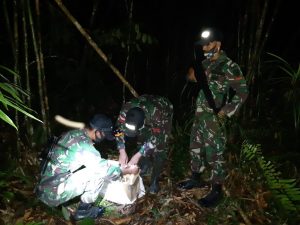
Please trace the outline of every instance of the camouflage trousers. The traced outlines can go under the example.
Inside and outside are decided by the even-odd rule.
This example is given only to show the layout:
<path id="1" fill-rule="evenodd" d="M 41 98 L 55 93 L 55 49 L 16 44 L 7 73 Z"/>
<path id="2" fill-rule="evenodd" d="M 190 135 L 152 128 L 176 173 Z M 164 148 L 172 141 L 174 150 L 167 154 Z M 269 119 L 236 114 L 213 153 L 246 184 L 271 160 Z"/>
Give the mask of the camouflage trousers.
<path id="1" fill-rule="evenodd" d="M 108 160 L 103 160 L 103 162 L 94 168 L 92 167 L 85 168 L 78 170 L 75 172 L 67 172 L 48 177 L 42 178 L 40 183 L 37 186 L 35 191 L 39 199 L 47 205 L 51 207 L 55 207 L 72 199 L 76 197 L 80 196 L 81 201 L 85 203 L 91 203 L 95 202 L 101 192 L 110 181 L 111 177 L 113 174 L 113 170 L 119 170 L 119 166 L 114 165 L 109 163 Z"/>
<path id="2" fill-rule="evenodd" d="M 211 170 L 211 174 L 210 179 L 212 183 L 216 182 L 221 183 L 223 182 L 225 177 L 223 151 L 224 153 L 226 139 L 224 130 L 222 125 L 215 114 L 211 111 L 203 111 L 197 112 L 195 117 L 191 132 L 190 143 L 191 167 L 192 172 L 202 173 L 207 167 Z"/>

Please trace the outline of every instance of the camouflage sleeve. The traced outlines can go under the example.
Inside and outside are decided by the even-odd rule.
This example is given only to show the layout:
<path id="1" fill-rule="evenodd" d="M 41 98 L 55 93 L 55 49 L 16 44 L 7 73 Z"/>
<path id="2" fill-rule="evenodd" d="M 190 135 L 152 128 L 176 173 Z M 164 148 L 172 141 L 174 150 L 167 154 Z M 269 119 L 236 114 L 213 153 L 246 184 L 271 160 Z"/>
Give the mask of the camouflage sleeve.
<path id="1" fill-rule="evenodd" d="M 81 143 L 83 142 L 79 143 L 80 148 L 80 152 L 79 150 L 76 158 L 79 163 L 79 164 L 83 165 L 89 170 L 93 173 L 96 172 L 103 177 L 109 178 L 110 179 L 114 179 L 119 177 L 121 173 L 121 169 L 120 169 L 119 165 L 115 165 L 110 163 L 109 160 L 102 158 L 98 150 L 94 148 L 94 146 L 87 143 Z"/>
<path id="2" fill-rule="evenodd" d="M 79 143 L 73 146 L 71 150 L 74 148 L 76 148 L 76 150 L 74 152 L 74 160 L 72 164 L 73 165 L 70 165 L 71 172 L 77 169 L 81 166 L 83 165 L 87 168 L 92 168 L 90 169 L 98 168 L 101 163 L 103 160 L 98 150 L 92 145 L 88 143 L 83 142 L 79 142 Z"/>
<path id="3" fill-rule="evenodd" d="M 231 63 L 228 67 L 226 73 L 227 80 L 229 85 L 235 92 L 235 93 L 231 101 L 225 105 L 222 109 L 226 114 L 229 118 L 230 117 L 236 113 L 247 98 L 248 94 L 248 88 L 246 82 L 246 81 L 239 66 L 235 63 Z"/>
<path id="4" fill-rule="evenodd" d="M 148 135 L 149 135 L 146 142 L 142 145 L 139 151 L 143 156 L 148 155 L 152 154 L 152 153 L 155 148 L 162 149 L 165 147 L 166 141 L 166 133 L 168 130 L 170 125 L 170 121 L 163 116 L 164 112 L 158 111 L 160 112 L 155 112 L 158 117 L 154 117 L 153 121 L 151 122 L 152 126 L 148 129 L 150 129 Z"/>
<path id="5" fill-rule="evenodd" d="M 126 114 L 131 107 L 132 107 L 130 102 L 124 103 L 121 109 L 116 123 L 116 127 L 121 130 L 125 130 L 125 122 Z M 116 137 L 116 141 L 117 147 L 118 150 L 123 149 L 125 149 L 125 142 L 124 135 L 119 135 L 121 136 Z"/>

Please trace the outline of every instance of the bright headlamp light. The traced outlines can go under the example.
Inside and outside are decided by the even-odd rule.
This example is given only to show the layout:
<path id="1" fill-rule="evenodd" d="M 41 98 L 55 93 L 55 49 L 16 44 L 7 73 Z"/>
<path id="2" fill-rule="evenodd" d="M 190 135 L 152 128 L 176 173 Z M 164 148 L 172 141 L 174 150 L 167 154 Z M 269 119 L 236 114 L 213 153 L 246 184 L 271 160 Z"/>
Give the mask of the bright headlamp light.
<path id="1" fill-rule="evenodd" d="M 209 30 L 205 30 L 201 33 L 201 37 L 204 39 L 206 39 L 210 37 L 210 35 L 211 35 Z"/>
<path id="2" fill-rule="evenodd" d="M 136 129 L 136 126 L 131 124 L 125 123 L 125 127 L 130 130 L 133 131 L 137 130 Z"/>

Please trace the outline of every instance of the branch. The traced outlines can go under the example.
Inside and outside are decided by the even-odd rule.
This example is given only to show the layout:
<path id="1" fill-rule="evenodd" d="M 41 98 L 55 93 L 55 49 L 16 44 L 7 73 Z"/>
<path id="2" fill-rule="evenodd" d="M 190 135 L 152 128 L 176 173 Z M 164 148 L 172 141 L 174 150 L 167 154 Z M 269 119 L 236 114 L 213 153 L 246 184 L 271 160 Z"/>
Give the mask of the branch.
<path id="1" fill-rule="evenodd" d="M 116 67 L 110 62 L 108 58 L 103 51 L 99 48 L 95 42 L 91 37 L 83 28 L 79 23 L 71 14 L 68 10 L 63 4 L 61 0 L 55 0 L 59 7 L 73 24 L 78 30 L 85 38 L 91 46 L 104 61 L 112 70 L 118 77 L 123 83 L 130 91 L 133 95 L 134 97 L 138 97 L 138 94 L 134 89 L 127 81 Z"/>

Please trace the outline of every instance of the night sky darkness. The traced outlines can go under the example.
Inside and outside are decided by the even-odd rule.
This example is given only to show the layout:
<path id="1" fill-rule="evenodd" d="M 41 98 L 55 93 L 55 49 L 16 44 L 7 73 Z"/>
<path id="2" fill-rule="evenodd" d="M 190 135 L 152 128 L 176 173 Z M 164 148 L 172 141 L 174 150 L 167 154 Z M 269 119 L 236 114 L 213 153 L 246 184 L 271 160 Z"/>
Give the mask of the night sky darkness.
<path id="1" fill-rule="evenodd" d="M 227 53 L 229 57 L 235 60 L 237 55 L 237 38 L 238 24 L 247 1 L 235 0 L 177 1 L 165 0 L 136 0 L 133 4 L 133 22 L 140 23 L 142 31 L 151 35 L 158 40 L 158 44 L 145 49 L 134 57 L 135 64 L 129 69 L 128 81 L 132 84 L 139 94 L 149 93 L 170 96 L 177 98 L 184 84 L 184 77 L 186 69 L 192 62 L 194 58 L 193 40 L 196 33 L 204 26 L 211 26 L 220 28 L 224 34 L 223 48 Z M 109 108 L 115 113 L 120 106 L 122 95 L 122 83 L 107 66 L 98 65 L 102 60 L 96 54 L 86 63 L 87 67 L 80 71 L 76 68 L 78 61 L 72 64 L 66 73 L 66 63 L 61 62 L 61 68 L 57 61 L 54 67 L 53 61 L 46 60 L 46 73 L 53 115 L 58 113 L 77 118 L 80 113 L 72 116 L 72 111 L 79 107 L 79 102 L 83 102 L 81 108 L 90 105 L 95 105 L 88 111 L 92 113 Z M 298 9 L 291 0 L 282 2 L 272 27 L 270 35 L 265 48 L 265 52 L 271 52 L 282 57 L 295 66 L 299 63 L 298 47 L 300 31 L 298 15 Z M 44 56 L 65 54 L 65 58 L 73 58 L 80 61 L 80 57 L 84 50 L 85 40 L 64 15 L 54 21 L 47 21 L 50 16 L 48 4 L 43 4 L 42 18 L 47 22 L 42 22 L 42 35 L 48 39 L 44 43 Z M 77 20 L 92 34 L 96 30 L 117 28 L 128 21 L 128 16 L 126 6 L 127 1 L 113 0 L 100 0 L 94 23 L 91 29 L 87 29 L 91 14 L 93 1 L 73 0 L 64 0 L 63 2 Z M 69 46 L 62 44 L 55 48 L 51 44 L 50 30 L 54 27 L 59 27 L 63 22 L 69 25 L 70 34 L 62 33 L 56 34 L 66 39 Z M 104 53 L 113 52 L 113 63 L 123 74 L 126 54 L 121 53 L 121 49 L 115 49 L 103 48 Z M 10 52 L 8 39 L 2 36 L 0 40 L 1 48 L 6 52 Z M 0 64 L 11 65 L 10 56 L 2 52 Z M 52 10 L 60 11 L 54 1 L 49 1 L 52 6 Z M 68 103 L 72 104 L 68 113 L 64 107 Z M 127 99 L 133 97 L 127 89 Z M 70 91 L 70 86 L 75 83 L 77 86 Z M 274 1 L 270 0 L 270 7 L 273 7 Z M 101 74 L 101 83 L 97 77 Z M 77 51 L 75 55 L 70 49 Z M 47 47 L 52 47 L 51 51 Z M 102 84 L 97 86 L 97 82 Z M 3 20 L 1 15 L 2 24 Z"/>

